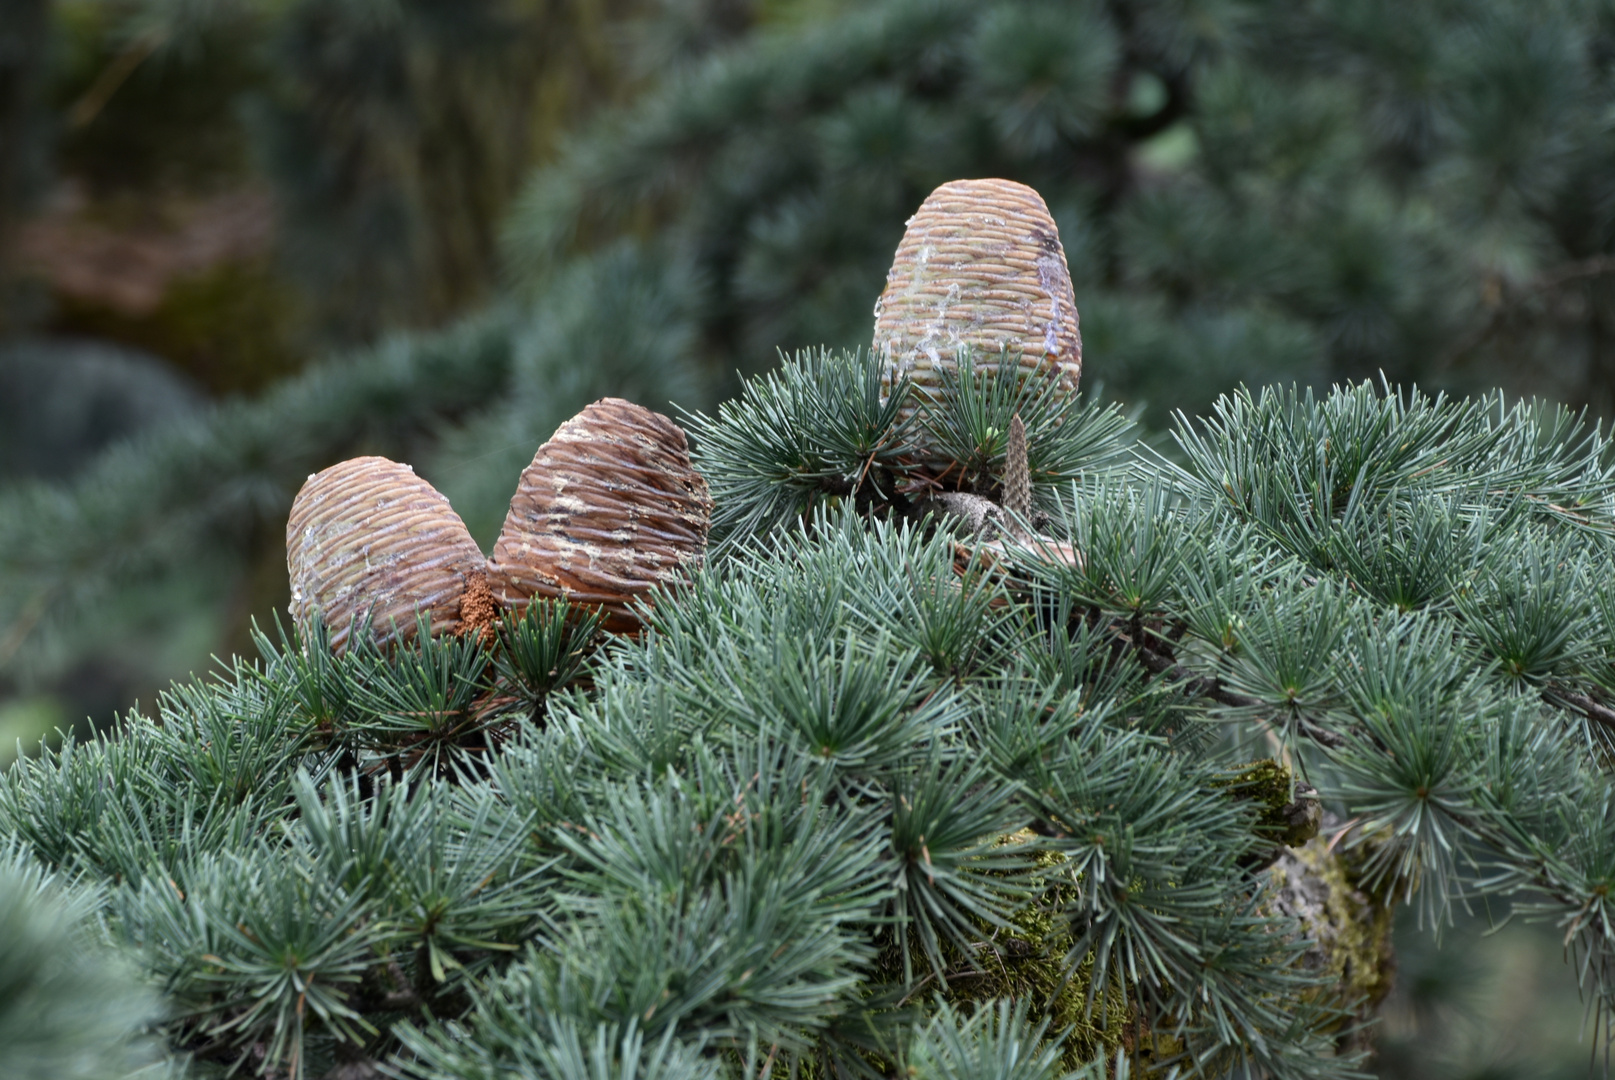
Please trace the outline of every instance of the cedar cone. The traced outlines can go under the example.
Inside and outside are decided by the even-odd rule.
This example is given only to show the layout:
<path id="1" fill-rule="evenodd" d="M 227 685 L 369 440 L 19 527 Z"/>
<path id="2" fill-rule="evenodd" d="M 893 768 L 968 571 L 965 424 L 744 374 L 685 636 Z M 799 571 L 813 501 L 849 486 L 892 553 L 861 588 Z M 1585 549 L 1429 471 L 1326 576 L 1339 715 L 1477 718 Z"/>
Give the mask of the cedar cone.
<path id="1" fill-rule="evenodd" d="M 883 363 L 883 385 L 888 389 L 899 376 L 907 375 L 916 387 L 905 417 L 941 390 L 940 370 L 956 371 L 960 349 L 967 346 L 978 365 L 996 364 L 1002 349 L 1019 365 L 1022 378 L 1056 379 L 1065 393 L 1075 393 L 1081 373 L 1081 342 L 1073 289 L 1057 228 L 1042 198 L 1031 187 L 1001 179 L 951 181 L 934 190 L 909 221 L 875 310 L 874 352 Z M 943 469 L 950 463 L 938 460 L 926 463 Z"/>
<path id="2" fill-rule="evenodd" d="M 524 471 L 494 551 L 490 577 L 501 605 L 519 611 L 534 597 L 562 598 L 601 609 L 606 631 L 632 633 L 641 626 L 630 605 L 659 584 L 679 582 L 702 563 L 712 505 L 704 479 L 691 465 L 685 433 L 668 418 L 622 399 L 608 398 L 595 402 L 561 426 Z"/>
<path id="3" fill-rule="evenodd" d="M 487 590 L 484 557 L 448 501 L 409 467 L 381 457 L 368 456 L 347 460 L 310 476 L 296 497 L 287 525 L 287 559 L 292 591 L 291 614 L 305 636 L 313 618 L 319 617 L 329 630 L 332 650 L 342 652 L 354 621 L 370 615 L 373 636 L 380 645 L 415 636 L 417 610 L 427 615 L 431 634 L 480 630 L 493 613 L 490 605 L 476 603 Z M 468 595 L 470 610 L 461 610 Z"/>

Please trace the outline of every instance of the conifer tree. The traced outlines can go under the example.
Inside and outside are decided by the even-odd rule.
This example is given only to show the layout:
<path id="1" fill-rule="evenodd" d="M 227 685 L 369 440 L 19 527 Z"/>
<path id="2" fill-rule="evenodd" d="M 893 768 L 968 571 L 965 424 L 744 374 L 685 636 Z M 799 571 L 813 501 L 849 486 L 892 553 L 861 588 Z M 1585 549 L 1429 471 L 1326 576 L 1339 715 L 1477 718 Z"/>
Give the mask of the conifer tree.
<path id="1" fill-rule="evenodd" d="M 259 634 L 259 655 L 179 686 L 113 734 L 42 749 L 0 779 L 0 826 L 25 860 L 93 891 L 109 938 L 162 992 L 169 1067 L 193 1075 L 487 1077 L 1179 1075 L 1353 1076 L 1384 979 L 1387 911 L 1408 902 L 1435 933 L 1457 903 L 1476 897 L 1559 927 L 1600 1022 L 1612 999 L 1608 758 L 1615 739 L 1614 490 L 1610 441 L 1575 412 L 1499 394 L 1454 399 L 1384 382 L 1228 392 L 1153 448 L 1114 403 L 1043 391 L 1008 354 L 966 351 L 938 383 L 908 383 L 874 355 L 803 350 L 719 407 L 684 415 L 715 507 L 706 568 L 650 597 L 638 636 L 603 638 L 588 606 L 539 600 L 465 636 L 406 633 L 381 646 L 358 625 L 340 648 L 319 620 Z M 295 435 L 333 455 L 370 450 L 346 424 L 357 401 L 392 403 L 385 440 L 518 386 L 530 403 L 603 374 L 561 364 L 572 340 L 629 340 L 647 378 L 661 378 L 656 334 L 610 313 L 651 310 L 692 355 L 706 327 L 667 297 L 671 278 L 705 289 L 687 207 L 670 198 L 662 240 L 611 245 L 557 273 L 543 247 L 528 268 L 554 307 L 387 351 L 167 442 L 169 458 L 130 452 L 91 499 L 34 489 L 31 506 L 59 525 L 22 549 L 67 589 L 106 567 L 94 533 L 132 528 L 153 568 L 181 547 L 197 487 L 223 529 L 254 493 L 229 469 L 174 470 L 223 446 L 263 468 L 263 514 L 280 513 L 313 453 L 280 450 Z M 827 84 L 792 83 L 782 50 L 769 74 L 813 106 Z M 1200 54 L 1143 18 L 1169 56 Z M 1107 370 L 1089 318 L 1089 383 Z M 481 430 L 531 434 L 510 410 Z M 611 183 L 572 189 L 604 200 L 609 233 Z"/>
<path id="2" fill-rule="evenodd" d="M 645 464 L 683 455 L 683 433 L 617 403 L 584 411 L 535 456 L 491 562 L 465 577 L 458 624 L 436 590 L 412 630 L 392 613 L 412 582 L 444 579 L 430 537 L 462 527 L 439 497 L 404 503 L 313 477 L 298 500 L 295 625 L 260 632 L 257 656 L 168 691 L 153 714 L 130 713 L 118 732 L 43 749 L 0 776 L 0 827 L 25 864 L 92 889 L 109 941 L 162 992 L 166 1067 L 190 1076 L 647 1077 L 1357 1076 L 1388 976 L 1388 911 L 1409 903 L 1432 934 L 1472 898 L 1560 928 L 1601 1031 L 1615 997 L 1609 761 L 1615 742 L 1614 448 L 1573 412 L 1498 396 L 1458 400 L 1388 385 L 1233 392 L 1201 420 L 1177 419 L 1172 458 L 1141 444 L 1120 408 L 1074 393 L 1075 337 L 991 355 L 977 341 L 906 370 L 883 321 L 877 354 L 802 352 L 713 412 L 687 414 L 696 466 Z M 704 567 L 651 556 L 678 529 L 662 508 L 672 498 L 713 515 Z M 510 559 L 528 560 L 555 595 L 516 590 Z M 1005 324 L 949 304 L 959 326 Z"/>

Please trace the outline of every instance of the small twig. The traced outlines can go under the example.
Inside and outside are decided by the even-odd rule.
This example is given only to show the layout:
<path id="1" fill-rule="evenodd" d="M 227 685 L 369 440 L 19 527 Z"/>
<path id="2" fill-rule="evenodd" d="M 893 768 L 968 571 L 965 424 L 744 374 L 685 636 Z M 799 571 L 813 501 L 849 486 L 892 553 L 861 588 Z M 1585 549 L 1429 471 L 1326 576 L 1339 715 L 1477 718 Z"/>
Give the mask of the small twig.
<path id="1" fill-rule="evenodd" d="M 758 1075 L 758 1080 L 765 1080 L 771 1073 L 772 1067 L 780 1045 L 777 1042 L 772 1045 L 769 1053 Z"/>
<path id="2" fill-rule="evenodd" d="M 1600 703 L 1590 696 L 1557 686 L 1551 686 L 1542 690 L 1543 701 L 1567 707 L 1615 732 L 1615 710 Z"/>
<path id="3" fill-rule="evenodd" d="M 930 982 L 936 978 L 935 971 L 926 973 L 919 982 L 901 999 L 897 1002 L 897 1007 L 900 1008 L 907 1004 L 914 996 Z"/>
<path id="4" fill-rule="evenodd" d="M 1332 852 L 1338 844 L 1355 826 L 1361 822 L 1362 818 L 1360 816 L 1352 819 L 1337 831 L 1333 835 L 1329 840 L 1326 847 L 1326 852 Z"/>

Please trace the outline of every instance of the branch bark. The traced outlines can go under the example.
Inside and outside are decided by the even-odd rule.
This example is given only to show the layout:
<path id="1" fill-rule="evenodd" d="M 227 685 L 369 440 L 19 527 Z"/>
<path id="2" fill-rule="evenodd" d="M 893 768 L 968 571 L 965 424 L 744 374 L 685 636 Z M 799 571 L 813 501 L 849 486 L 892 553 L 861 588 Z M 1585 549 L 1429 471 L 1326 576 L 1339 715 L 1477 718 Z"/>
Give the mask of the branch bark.
<path id="1" fill-rule="evenodd" d="M 1603 726 L 1615 733 L 1615 710 L 1602 704 L 1592 697 L 1561 686 L 1549 686 L 1542 691 L 1542 699 L 1549 703 L 1570 709 Z"/>
<path id="2" fill-rule="evenodd" d="M 1153 674 L 1162 675 L 1182 684 L 1194 694 L 1233 708 L 1258 709 L 1266 707 L 1266 703 L 1229 690 L 1214 676 L 1203 676 L 1176 664 L 1170 659 L 1136 640 L 1133 644 L 1141 663 Z M 1347 745 L 1348 740 L 1343 736 L 1301 719 L 1297 725 L 1298 733 L 1327 748 L 1336 749 Z"/>

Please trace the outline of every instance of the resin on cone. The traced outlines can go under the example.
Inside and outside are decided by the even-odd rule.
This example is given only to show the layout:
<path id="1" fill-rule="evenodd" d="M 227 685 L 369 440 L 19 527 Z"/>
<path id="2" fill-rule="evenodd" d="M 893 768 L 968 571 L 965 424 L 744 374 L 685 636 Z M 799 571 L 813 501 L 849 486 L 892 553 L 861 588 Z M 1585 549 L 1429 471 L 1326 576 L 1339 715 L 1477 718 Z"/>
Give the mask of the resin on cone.
<path id="1" fill-rule="evenodd" d="M 1004 349 L 1025 378 L 1055 380 L 1063 392 L 1075 393 L 1081 373 L 1081 341 L 1073 288 L 1057 229 L 1041 196 L 1032 188 L 1006 179 L 956 180 L 934 189 L 908 223 L 876 307 L 873 349 L 882 362 L 885 387 L 906 375 L 915 385 L 905 417 L 943 388 L 939 372 L 956 371 L 961 351 L 967 348 L 977 365 L 997 364 Z"/>
<path id="2" fill-rule="evenodd" d="M 560 598 L 601 609 L 607 631 L 624 634 L 640 628 L 631 606 L 656 586 L 684 581 L 704 557 L 712 504 L 705 481 L 691 465 L 684 431 L 669 419 L 625 400 L 609 398 L 593 403 L 558 429 L 523 473 L 493 555 L 490 578 L 502 607 L 519 611 L 534 597 Z"/>
<path id="3" fill-rule="evenodd" d="M 383 644 L 415 636 L 418 611 L 426 614 L 432 635 L 481 629 L 494 614 L 485 577 L 486 560 L 446 498 L 406 466 L 381 457 L 367 456 L 344 461 L 309 477 L 295 499 L 287 525 L 287 557 L 291 588 L 291 614 L 304 635 L 315 618 L 325 622 L 334 651 L 345 649 L 353 625 L 369 616 L 374 640 Z"/>

